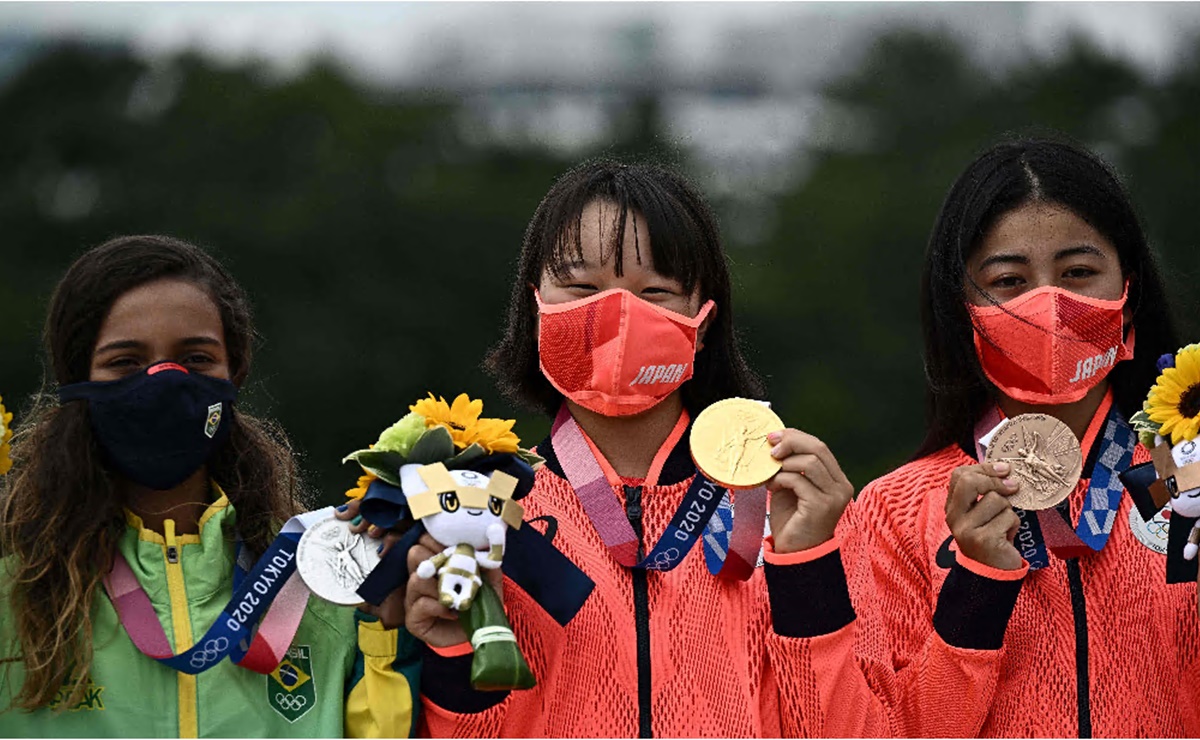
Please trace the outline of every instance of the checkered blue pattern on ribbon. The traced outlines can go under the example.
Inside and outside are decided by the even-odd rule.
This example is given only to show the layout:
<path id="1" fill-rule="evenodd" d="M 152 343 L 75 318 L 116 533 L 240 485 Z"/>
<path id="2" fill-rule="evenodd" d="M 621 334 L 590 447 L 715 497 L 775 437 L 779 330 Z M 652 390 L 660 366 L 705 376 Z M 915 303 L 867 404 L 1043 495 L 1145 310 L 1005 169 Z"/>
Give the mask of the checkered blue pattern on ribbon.
<path id="1" fill-rule="evenodd" d="M 1114 403 L 1110 411 L 1100 441 L 1101 451 L 1093 470 L 1084 507 L 1076 528 L 1076 533 L 1083 542 L 1094 551 L 1099 551 L 1105 546 L 1114 526 L 1124 490 L 1119 474 L 1130 466 L 1137 441 L 1137 435 L 1126 422 Z"/>
<path id="2" fill-rule="evenodd" d="M 707 565 L 711 573 L 719 573 L 727 557 L 733 529 L 734 513 L 729 493 L 725 490 L 715 513 L 707 523 L 703 536 L 704 553 Z"/>

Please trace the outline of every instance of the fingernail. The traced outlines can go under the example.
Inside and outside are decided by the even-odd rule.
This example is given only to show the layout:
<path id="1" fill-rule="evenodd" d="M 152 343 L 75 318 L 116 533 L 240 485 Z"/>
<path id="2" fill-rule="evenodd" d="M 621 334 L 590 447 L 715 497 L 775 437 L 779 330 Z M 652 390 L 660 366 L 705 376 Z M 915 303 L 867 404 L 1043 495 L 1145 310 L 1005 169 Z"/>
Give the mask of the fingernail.
<path id="1" fill-rule="evenodd" d="M 349 509 L 348 508 L 348 504 L 344 504 L 335 509 L 339 512 L 344 512 Z"/>
<path id="2" fill-rule="evenodd" d="M 1013 489 L 1015 490 L 1018 486 L 1018 480 L 1011 478 L 1003 478 L 1003 483 L 1006 488 Z"/>
<path id="3" fill-rule="evenodd" d="M 384 548 L 384 544 L 380 544 L 377 548 L 377 553 L 381 554 Z"/>
<path id="4" fill-rule="evenodd" d="M 775 431 L 777 432 L 772 432 L 767 435 L 768 442 L 772 444 L 776 444 L 781 440 L 782 436 L 782 432 Z"/>
<path id="5" fill-rule="evenodd" d="M 1009 463 L 1003 462 L 998 462 L 993 464 L 993 468 L 995 472 L 1002 475 L 1006 474 L 1010 471 L 1011 467 Z"/>
<path id="6" fill-rule="evenodd" d="M 354 517 L 351 521 L 352 526 L 358 526 L 362 522 L 363 518 L 361 514 Z"/>
<path id="7" fill-rule="evenodd" d="M 782 452 L 782 445 L 777 445 L 771 449 L 771 455 L 774 457 L 780 457 Z"/>

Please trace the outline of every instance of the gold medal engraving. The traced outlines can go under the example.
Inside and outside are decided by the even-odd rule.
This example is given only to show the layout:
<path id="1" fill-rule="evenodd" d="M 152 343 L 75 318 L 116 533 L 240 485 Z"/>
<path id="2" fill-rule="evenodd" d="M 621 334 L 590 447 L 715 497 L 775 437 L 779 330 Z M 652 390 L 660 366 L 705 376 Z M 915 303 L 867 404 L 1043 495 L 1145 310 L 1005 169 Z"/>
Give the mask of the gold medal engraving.
<path id="1" fill-rule="evenodd" d="M 767 434 L 784 430 L 784 424 L 770 408 L 760 402 L 741 398 L 731 398 L 712 404 L 696 418 L 690 435 L 690 446 L 694 462 L 703 474 L 720 485 L 735 489 L 749 489 L 762 485 L 780 470 L 780 463 L 771 456 L 770 451 L 773 446 L 767 441 Z"/>
<path id="2" fill-rule="evenodd" d="M 1083 461 L 1080 444 L 1068 426 L 1055 418 L 1044 414 L 1023 414 L 1006 421 L 993 436 L 985 456 L 985 461 L 992 463 L 1005 462 L 1011 464 L 1013 476 L 1020 482 L 1019 490 L 1007 498 L 1014 507 L 1030 511 L 1054 507 L 1068 497 L 1080 479 Z"/>

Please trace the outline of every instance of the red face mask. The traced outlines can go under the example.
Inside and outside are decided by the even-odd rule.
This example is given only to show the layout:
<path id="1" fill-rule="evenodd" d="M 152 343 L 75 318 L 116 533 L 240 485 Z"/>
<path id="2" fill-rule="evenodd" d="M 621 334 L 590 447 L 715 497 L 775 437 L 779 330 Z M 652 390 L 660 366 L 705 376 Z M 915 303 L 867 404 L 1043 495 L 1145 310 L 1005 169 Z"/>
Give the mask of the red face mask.
<path id="1" fill-rule="evenodd" d="M 1128 293 L 1128 282 L 1123 296 L 1117 300 L 1103 300 L 1087 297 L 1053 286 L 1032 290 L 999 306 L 967 306 L 973 318 L 975 348 L 985 375 L 1003 393 L 1016 400 L 1039 405 L 1053 405 L 1077 401 L 1106 377 L 1116 363 L 1133 357 L 1134 337 L 1131 329 L 1127 340 L 1123 338 L 1123 312 Z"/>
<path id="2" fill-rule="evenodd" d="M 567 398 L 592 411 L 607 416 L 633 415 L 652 408 L 692 377 L 698 329 L 713 307 L 713 301 L 707 301 L 694 319 L 648 303 L 624 289 L 610 289 L 584 299 L 547 305 L 534 290 L 540 316 L 538 344 L 541 370 L 550 383 Z"/>

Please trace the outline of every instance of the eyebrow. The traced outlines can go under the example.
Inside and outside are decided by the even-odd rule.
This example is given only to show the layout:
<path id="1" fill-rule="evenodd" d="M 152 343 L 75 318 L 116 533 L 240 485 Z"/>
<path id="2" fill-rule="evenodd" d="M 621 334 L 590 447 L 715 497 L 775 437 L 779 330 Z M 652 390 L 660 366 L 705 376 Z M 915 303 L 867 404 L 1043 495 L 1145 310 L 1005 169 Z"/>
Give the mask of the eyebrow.
<path id="1" fill-rule="evenodd" d="M 1101 258 L 1105 257 L 1104 253 L 1098 248 L 1090 244 L 1084 244 L 1067 248 L 1056 252 L 1054 260 L 1060 260 L 1069 257 L 1083 255 L 1091 255 Z"/>
<path id="2" fill-rule="evenodd" d="M 96 354 L 108 351 L 130 349 L 143 349 L 147 346 L 146 343 L 136 340 L 117 340 L 99 347 L 95 351 Z M 185 346 L 220 346 L 221 342 L 215 338 L 204 336 L 195 336 L 183 339 L 181 344 Z"/>
<path id="3" fill-rule="evenodd" d="M 1029 259 L 1023 255 L 1013 254 L 996 254 L 985 259 L 980 265 L 979 269 L 982 270 L 994 264 L 1016 264 L 1029 265 Z"/>
<path id="4" fill-rule="evenodd" d="M 1105 257 L 1104 253 L 1098 248 L 1090 244 L 1082 244 L 1060 250 L 1054 254 L 1054 260 L 1057 261 L 1071 257 L 1082 255 L 1089 255 L 1101 258 Z M 991 255 L 981 263 L 979 269 L 984 269 L 994 264 L 1014 264 L 1029 265 L 1029 260 L 1026 256 L 1017 254 L 1002 254 Z"/>

